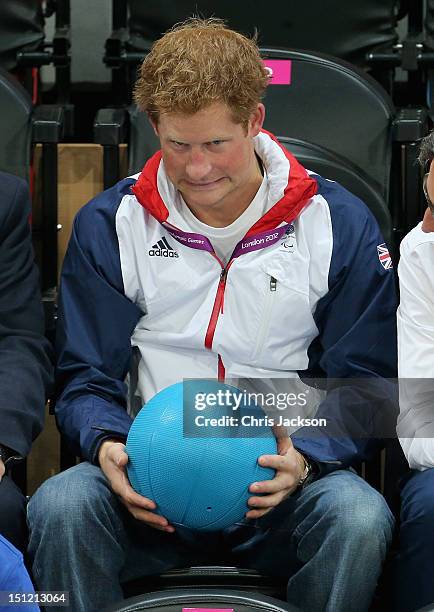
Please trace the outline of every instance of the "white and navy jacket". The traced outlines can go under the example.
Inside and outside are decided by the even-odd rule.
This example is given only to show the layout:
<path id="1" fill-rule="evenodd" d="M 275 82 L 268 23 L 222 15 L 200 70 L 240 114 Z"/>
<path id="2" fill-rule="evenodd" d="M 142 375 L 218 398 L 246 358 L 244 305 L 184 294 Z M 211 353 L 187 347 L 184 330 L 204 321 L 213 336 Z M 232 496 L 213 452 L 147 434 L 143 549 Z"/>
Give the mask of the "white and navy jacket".
<path id="1" fill-rule="evenodd" d="M 265 130 L 255 138 L 255 148 L 267 172 L 270 187 L 267 211 L 236 247 L 230 261 L 224 269 L 207 238 L 171 225 L 171 200 L 176 192 L 166 175 L 160 152 L 149 160 L 140 175 L 125 179 L 95 198 L 77 214 L 63 268 L 60 294 L 58 336 L 60 396 L 56 408 L 59 427 L 77 453 L 93 462 L 101 441 L 108 437 L 126 438 L 132 419 L 127 410 L 127 374 L 137 372 L 136 393 L 144 403 L 164 387 L 187 378 L 279 378 L 314 372 L 330 378 L 365 377 L 392 377 L 396 375 L 395 296 L 393 271 L 380 257 L 387 250 L 375 219 L 363 203 L 336 183 L 310 174 Z M 344 437 L 305 436 L 302 428 L 293 437 L 294 445 L 315 460 L 343 467 L 364 459 L 370 442 L 364 423 L 357 440 Z M 348 401 L 339 395 L 327 398 L 320 409 L 324 414 L 333 403 Z"/>

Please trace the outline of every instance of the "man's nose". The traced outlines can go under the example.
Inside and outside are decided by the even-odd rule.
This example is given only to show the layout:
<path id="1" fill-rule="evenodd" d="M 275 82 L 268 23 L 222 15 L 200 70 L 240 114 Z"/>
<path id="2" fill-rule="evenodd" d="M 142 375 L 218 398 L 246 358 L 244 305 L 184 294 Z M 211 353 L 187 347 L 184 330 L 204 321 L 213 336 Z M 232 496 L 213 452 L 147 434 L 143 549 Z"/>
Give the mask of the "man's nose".
<path id="1" fill-rule="evenodd" d="M 196 182 L 205 181 L 207 177 L 211 175 L 211 164 L 209 159 L 206 153 L 200 150 L 191 150 L 186 166 L 186 173 L 189 180 Z"/>

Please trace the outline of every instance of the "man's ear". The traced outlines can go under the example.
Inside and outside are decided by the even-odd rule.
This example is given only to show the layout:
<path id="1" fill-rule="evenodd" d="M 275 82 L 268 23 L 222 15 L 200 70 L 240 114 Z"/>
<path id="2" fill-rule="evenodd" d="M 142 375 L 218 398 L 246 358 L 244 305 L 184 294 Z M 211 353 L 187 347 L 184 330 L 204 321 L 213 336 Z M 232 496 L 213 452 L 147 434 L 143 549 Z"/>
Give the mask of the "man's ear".
<path id="1" fill-rule="evenodd" d="M 258 103 L 257 108 L 253 112 L 250 117 L 249 122 L 249 136 L 253 137 L 258 135 L 262 128 L 265 118 L 265 107 L 262 103 Z"/>
<path id="2" fill-rule="evenodd" d="M 158 124 L 156 120 L 152 117 L 150 113 L 147 113 L 147 116 L 150 123 L 157 137 L 158 139 L 159 137 L 158 128 Z"/>

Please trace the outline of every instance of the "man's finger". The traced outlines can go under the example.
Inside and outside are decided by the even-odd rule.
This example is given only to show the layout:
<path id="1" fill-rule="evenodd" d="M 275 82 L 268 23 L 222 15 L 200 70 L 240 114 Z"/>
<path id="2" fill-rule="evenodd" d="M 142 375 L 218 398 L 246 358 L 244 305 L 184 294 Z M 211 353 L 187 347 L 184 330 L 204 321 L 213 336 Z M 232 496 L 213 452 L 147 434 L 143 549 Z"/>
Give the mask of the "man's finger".
<path id="1" fill-rule="evenodd" d="M 277 470 L 282 470 L 288 467 L 288 459 L 286 455 L 261 455 L 258 460 L 260 466 L 264 467 L 268 467 Z"/>
<path id="2" fill-rule="evenodd" d="M 249 491 L 254 495 L 261 494 L 270 494 L 275 493 L 293 486 L 296 482 L 296 478 L 287 473 L 280 472 L 272 479 L 265 481 L 260 481 L 252 483 L 249 487 Z"/>
<path id="3" fill-rule="evenodd" d="M 129 460 L 129 458 L 126 452 L 122 451 L 116 458 L 115 460 L 116 464 L 120 467 L 125 467 L 127 464 Z"/>
<path id="4" fill-rule="evenodd" d="M 153 510 L 157 507 L 154 501 L 141 495 L 134 490 L 131 486 L 129 482 L 125 473 L 122 473 L 120 483 L 116 482 L 116 481 L 112 483 L 112 488 L 116 494 L 117 494 L 122 498 L 129 504 L 148 510 Z"/>
<path id="5" fill-rule="evenodd" d="M 107 453 L 109 458 L 116 464 L 118 465 L 121 463 L 125 466 L 129 459 L 127 454 L 125 450 L 125 446 L 121 443 L 114 443 Z"/>
<path id="6" fill-rule="evenodd" d="M 262 497 L 250 497 L 247 501 L 248 506 L 252 508 L 269 508 L 277 506 L 287 495 L 287 491 L 280 491 L 270 495 L 265 495 Z"/>
<path id="7" fill-rule="evenodd" d="M 139 508 L 143 508 L 146 510 L 155 510 L 156 506 L 155 502 L 148 498 L 141 496 L 135 492 L 131 489 L 124 493 L 122 497 L 125 499 L 128 504 L 135 506 Z"/>
<path id="8" fill-rule="evenodd" d="M 249 519 L 256 519 L 260 518 L 272 510 L 272 508 L 268 508 L 266 509 L 257 509 L 248 511 L 245 516 Z"/>
<path id="9" fill-rule="evenodd" d="M 169 524 L 166 518 L 161 516 L 126 503 L 126 507 L 135 519 L 145 523 L 151 527 L 158 529 L 162 531 L 173 533 L 175 530 L 173 526 Z"/>

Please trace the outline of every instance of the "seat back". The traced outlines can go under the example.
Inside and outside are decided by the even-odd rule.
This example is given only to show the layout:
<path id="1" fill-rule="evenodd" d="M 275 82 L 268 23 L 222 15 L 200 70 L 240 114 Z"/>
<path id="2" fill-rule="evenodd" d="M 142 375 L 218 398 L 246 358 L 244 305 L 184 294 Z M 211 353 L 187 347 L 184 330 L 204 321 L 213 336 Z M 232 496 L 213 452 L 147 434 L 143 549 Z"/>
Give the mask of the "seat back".
<path id="1" fill-rule="evenodd" d="M 156 612 L 179 612 L 184 609 L 191 609 L 218 610 L 230 612 L 234 610 L 238 612 L 299 612 L 299 609 L 292 605 L 256 592 L 246 592 L 228 589 L 207 589 L 188 588 L 184 589 L 171 589 L 167 591 L 154 592 L 132 598 L 107 607 L 104 612 L 130 612 L 144 610 Z"/>
<path id="2" fill-rule="evenodd" d="M 386 242 L 392 245 L 392 226 L 390 214 L 386 203 L 379 191 L 374 188 L 370 179 L 363 171 L 349 161 L 322 146 L 292 138 L 280 137 L 280 141 L 302 164 L 307 169 L 313 171 L 328 179 L 338 182 L 364 202 L 375 216 Z"/>
<path id="3" fill-rule="evenodd" d="M 159 140 L 154 131 L 145 113 L 139 111 L 135 105 L 129 107 L 129 122 L 130 128 L 128 148 L 128 157 L 129 173 L 133 174 L 141 171 L 145 163 L 160 147 Z"/>
<path id="4" fill-rule="evenodd" d="M 0 147 L 0 169 L 28 180 L 29 176 L 30 157 L 32 130 L 31 122 L 33 110 L 33 106 L 30 96 L 21 84 L 5 70 L 0 67 L 0 131 L 2 143 Z"/>
<path id="5" fill-rule="evenodd" d="M 39 47 L 44 38 L 44 20 L 42 14 L 42 4 L 41 0 L 21 0 L 18 2 L 15 0 L 2 0 L 0 3 L 0 67 L 11 72 L 17 68 L 17 51 L 33 51 Z"/>
<path id="6" fill-rule="evenodd" d="M 349 160 L 323 146 L 303 140 L 284 136 L 279 136 L 280 141 L 307 169 L 315 172 L 326 178 L 337 181 L 363 201 L 375 216 L 386 242 L 390 245 L 393 243 L 392 224 L 387 204 L 381 192 L 374 184 L 371 177 Z M 129 149 L 129 170 L 131 174 L 140 172 L 146 160 L 159 148 L 159 142 L 146 116 L 134 107 L 131 111 L 130 119 L 131 137 Z"/>
<path id="7" fill-rule="evenodd" d="M 434 0 L 426 0 L 425 28 L 426 34 L 425 43 L 430 49 L 434 49 Z"/>
<path id="8" fill-rule="evenodd" d="M 397 0 L 364 0 L 360 2 L 342 2 L 342 0 L 315 0 L 305 3 L 276 0 L 271 4 L 251 3 L 248 9 L 242 4 L 228 0 L 155 0 L 129 0 L 129 44 L 136 49 L 147 51 L 154 40 L 176 23 L 196 13 L 206 17 L 216 16 L 227 20 L 229 26 L 238 31 L 251 35 L 258 31 L 260 45 L 292 47 L 327 53 L 347 60 L 360 66 L 366 66 L 365 56 L 368 51 L 379 46 L 392 46 L 398 39 L 395 28 L 397 11 L 401 3 Z M 330 19 L 330 15 L 338 15 L 340 19 Z"/>
<path id="9" fill-rule="evenodd" d="M 398 19 L 410 15 L 412 5 L 406 0 L 366 0 L 344 3 L 340 0 L 312 0 L 306 4 L 276 0 L 271 4 L 251 3 L 247 11 L 244 5 L 230 0 L 150 0 L 146 2 L 139 0 L 112 0 L 113 30 L 105 45 L 104 62 L 112 69 L 112 95 L 118 105 L 128 104 L 131 100 L 130 93 L 137 74 L 137 67 L 155 40 L 175 24 L 193 15 L 223 18 L 230 27 L 249 36 L 256 35 L 260 45 L 297 48 L 330 54 L 350 62 L 369 72 L 390 92 L 394 89 L 394 68 L 401 64 L 397 26 Z M 329 19 L 334 14 L 339 15 L 339 19 Z"/>
<path id="10" fill-rule="evenodd" d="M 278 137 L 290 137 L 324 147 L 357 166 L 370 180 L 373 186 L 387 202 L 389 197 L 392 148 L 392 125 L 395 114 L 393 103 L 385 91 L 372 79 L 347 64 L 325 56 L 293 50 L 268 48 L 261 50 L 267 64 L 275 69 L 283 65 L 288 82 L 275 84 L 272 80 L 266 91 L 265 101 L 266 109 L 265 128 L 272 132 Z M 160 145 L 146 117 L 133 106 L 130 111 L 131 126 L 130 141 L 130 170 L 140 171 L 144 162 Z"/>
<path id="11" fill-rule="evenodd" d="M 372 185 L 388 203 L 389 196 L 392 150 L 392 127 L 395 111 L 392 101 L 385 91 L 368 75 L 343 62 L 328 57 L 301 51 L 267 48 L 261 50 L 267 64 L 275 70 L 285 66 L 283 78 L 276 77 L 277 85 L 272 80 L 267 89 L 265 99 L 266 110 L 265 127 L 278 137 L 289 136 L 325 147 L 352 163 L 368 176 Z"/>

